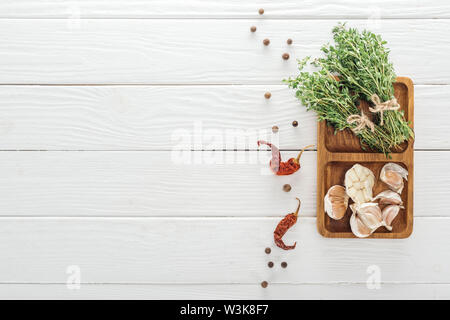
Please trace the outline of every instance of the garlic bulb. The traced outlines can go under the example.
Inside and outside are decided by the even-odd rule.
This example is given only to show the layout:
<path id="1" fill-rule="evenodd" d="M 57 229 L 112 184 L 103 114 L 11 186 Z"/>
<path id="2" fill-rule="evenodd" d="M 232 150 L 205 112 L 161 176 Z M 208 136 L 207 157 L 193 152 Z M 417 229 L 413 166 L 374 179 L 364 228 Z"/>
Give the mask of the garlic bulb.
<path id="1" fill-rule="evenodd" d="M 385 227 L 390 231 L 392 230 L 392 222 L 398 214 L 400 210 L 400 209 L 404 209 L 404 207 L 397 205 L 390 205 L 386 207 L 385 207 L 382 212 L 382 215 Z"/>
<path id="2" fill-rule="evenodd" d="M 348 206 L 348 202 L 349 198 L 344 187 L 339 185 L 333 185 L 328 191 L 324 199 L 324 204 L 325 210 L 329 217 L 333 219 L 338 220 L 342 218 L 345 214 L 347 210 Z"/>
<path id="3" fill-rule="evenodd" d="M 372 190 L 375 180 L 375 176 L 371 170 L 359 164 L 356 164 L 346 172 L 345 176 L 345 180 L 346 192 L 350 197 L 356 204 L 360 204 L 368 202 L 372 200 Z"/>
<path id="4" fill-rule="evenodd" d="M 407 181 L 408 171 L 399 165 L 395 163 L 387 163 L 382 169 L 380 175 L 380 179 L 389 186 L 390 189 L 400 194 L 402 192 L 404 185 L 403 178 Z"/>
<path id="5" fill-rule="evenodd" d="M 377 195 L 376 197 L 372 199 L 372 201 L 376 201 L 378 200 L 379 205 L 402 205 L 403 203 L 401 198 L 399 194 L 391 190 L 385 190 Z"/>

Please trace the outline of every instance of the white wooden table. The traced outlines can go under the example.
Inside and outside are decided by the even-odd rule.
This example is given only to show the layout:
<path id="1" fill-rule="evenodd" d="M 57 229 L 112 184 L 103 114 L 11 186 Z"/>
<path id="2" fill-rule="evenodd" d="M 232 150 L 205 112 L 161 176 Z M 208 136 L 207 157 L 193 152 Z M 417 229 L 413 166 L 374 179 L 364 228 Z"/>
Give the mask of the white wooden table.
<path id="1" fill-rule="evenodd" d="M 340 298 L 450 298 L 450 169 L 450 104 L 450 2 L 442 0 L 362 1 L 314 0 L 205 1 L 85 0 L 72 1 L 18 0 L 0 3 L 0 298 L 270 298 L 283 299 Z M 315 115 L 304 110 L 281 80 L 296 73 L 296 58 L 317 54 L 320 45 L 331 39 L 330 30 L 339 21 L 380 33 L 388 42 L 398 75 L 411 77 L 415 84 L 415 218 L 413 235 L 405 240 L 322 239 L 315 225 L 316 151 L 304 154 L 301 171 L 293 176 L 277 177 L 260 173 L 263 166 L 251 160 L 268 153 L 256 151 L 255 144 L 239 146 L 195 141 L 195 129 L 202 126 L 204 138 L 214 129 L 222 135 L 228 130 L 262 130 L 268 132 L 274 124 L 280 128 L 278 135 L 284 156 L 296 155 L 298 148 L 316 141 Z M 286 253 L 274 247 L 271 235 L 279 218 L 295 208 L 295 195 L 304 200 L 299 223 L 288 233 L 286 242 L 299 241 L 297 249 Z M 192 163 L 174 158 L 174 148 L 181 143 L 192 149 Z M 376 268 L 380 289 L 367 284 Z M 293 186 L 288 194 L 281 189 L 286 182 Z M 281 59 L 283 51 L 292 55 L 288 62 Z M 267 90 L 273 94 L 269 102 L 262 97 Z M 272 41 L 267 48 L 262 45 L 264 37 Z M 272 255 L 264 254 L 265 247 L 272 247 Z M 257 14 L 259 7 L 266 9 L 263 17 Z M 286 270 L 279 267 L 282 261 L 289 262 Z M 263 289 L 259 283 L 269 281 L 269 288 Z M 258 28 L 255 34 L 248 30 L 253 24 Z M 273 270 L 267 267 L 268 260 L 275 263 Z M 286 38 L 293 38 L 292 46 L 286 45 Z M 300 122 L 297 128 L 290 126 L 293 120 Z"/>

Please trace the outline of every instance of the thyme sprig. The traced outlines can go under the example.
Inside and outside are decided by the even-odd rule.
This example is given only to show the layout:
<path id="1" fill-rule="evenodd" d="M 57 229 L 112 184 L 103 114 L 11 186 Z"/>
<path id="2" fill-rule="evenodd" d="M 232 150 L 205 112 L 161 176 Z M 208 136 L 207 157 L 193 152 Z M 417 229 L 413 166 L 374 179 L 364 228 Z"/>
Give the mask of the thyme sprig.
<path id="1" fill-rule="evenodd" d="M 291 88 L 295 89 L 297 97 L 308 110 L 313 110 L 317 113 L 319 121 L 325 120 L 334 127 L 336 131 L 355 128 L 356 126 L 347 122 L 347 118 L 351 115 L 360 113 L 360 110 L 355 106 L 354 99 L 349 88 L 334 78 L 332 73 L 325 67 L 315 72 L 311 73 L 302 71 L 311 58 L 307 57 L 299 62 L 299 66 L 300 74 L 295 78 L 290 78 L 286 81 Z M 387 154 L 389 152 L 392 142 L 389 137 L 379 126 L 375 126 L 375 131 L 372 133 L 367 127 L 357 134 L 363 145 Z"/>
<path id="2" fill-rule="evenodd" d="M 373 94 L 377 94 L 383 102 L 394 98 L 393 82 L 395 82 L 396 76 L 393 66 L 389 59 L 389 51 L 385 46 L 386 42 L 382 40 L 380 36 L 368 31 L 361 32 L 352 28 L 346 28 L 344 24 L 340 24 L 333 29 L 334 45 L 328 44 L 323 46 L 321 50 L 325 56 L 314 60 L 310 63 L 318 69 L 311 73 L 303 71 L 310 58 L 308 57 L 298 62 L 300 73 L 296 78 L 290 78 L 286 81 L 290 87 L 296 90 L 296 95 L 307 108 L 317 112 L 319 121 L 325 120 L 337 130 L 353 129 L 355 126 L 347 123 L 348 116 L 361 113 L 355 104 L 360 98 L 369 101 Z M 362 146 L 377 150 L 387 154 L 398 147 L 401 143 L 414 137 L 414 133 L 405 119 L 402 111 L 389 110 L 384 112 L 384 126 L 379 125 L 379 116 L 375 117 L 375 132 L 365 129 L 357 135 L 360 139 Z M 335 81 L 335 76 L 339 76 L 339 81 Z"/>

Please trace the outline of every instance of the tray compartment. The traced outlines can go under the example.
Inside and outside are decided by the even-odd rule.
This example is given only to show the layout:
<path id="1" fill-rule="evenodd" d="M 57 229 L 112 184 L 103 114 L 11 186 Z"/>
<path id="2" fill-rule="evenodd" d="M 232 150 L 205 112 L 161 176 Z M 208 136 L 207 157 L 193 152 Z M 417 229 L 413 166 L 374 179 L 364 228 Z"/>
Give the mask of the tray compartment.
<path id="1" fill-rule="evenodd" d="M 323 198 L 330 187 L 334 185 L 343 185 L 345 172 L 358 162 L 372 170 L 375 176 L 375 185 L 373 191 L 373 196 L 389 188 L 379 179 L 380 171 L 385 164 L 391 162 L 397 163 L 408 170 L 408 181 L 404 181 L 405 185 L 401 195 L 405 209 L 401 210 L 393 222 L 393 228 L 391 232 L 382 227 L 376 230 L 369 238 L 406 238 L 412 233 L 413 223 L 413 183 L 414 177 L 413 142 L 405 143 L 398 151 L 391 154 L 391 159 L 387 159 L 383 154 L 367 150 L 362 150 L 358 139 L 349 131 L 345 131 L 334 134 L 334 129 L 324 122 L 320 122 L 318 128 L 318 139 L 317 176 L 318 180 L 317 199 L 317 224 L 319 233 L 326 237 L 341 238 L 356 238 L 351 231 L 349 220 L 352 213 L 349 207 L 342 220 L 334 220 L 328 217 L 324 210 Z M 408 78 L 399 77 L 394 85 L 395 95 L 405 113 L 405 118 L 410 122 L 413 129 L 414 107 L 413 82 Z M 368 104 L 364 101 L 360 106 L 367 111 Z M 350 199 L 349 204 L 354 203 Z"/>
<path id="2" fill-rule="evenodd" d="M 345 174 L 355 163 L 355 162 L 336 161 L 327 163 L 325 169 L 325 175 L 324 192 L 325 194 L 332 185 L 343 185 Z M 331 219 L 328 215 L 325 215 L 325 228 L 328 232 L 351 233 L 349 222 L 352 212 L 349 206 L 345 215 L 342 219 L 338 220 Z M 379 179 L 381 170 L 385 163 L 386 162 L 357 162 L 373 171 L 375 178 L 375 185 L 373 189 L 373 196 L 390 188 Z M 393 228 L 391 232 L 382 226 L 375 232 L 388 233 L 393 233 L 398 234 L 404 232 L 407 227 L 406 210 L 402 209 L 394 220 L 393 223 Z M 406 182 L 401 197 L 405 208 L 408 208 L 408 184 Z M 397 163 L 408 170 L 407 166 L 400 162 L 395 162 Z M 353 202 L 350 198 L 349 205 Z"/>
<path id="3" fill-rule="evenodd" d="M 371 153 L 374 151 L 366 150 L 362 150 L 359 139 L 353 133 L 348 130 L 340 131 L 335 134 L 333 126 L 326 126 L 325 137 L 325 143 L 326 149 L 330 152 L 356 152 Z M 396 82 L 394 85 L 394 95 L 399 103 L 400 103 L 401 109 L 405 114 L 405 119 L 410 119 L 409 104 L 409 93 L 408 86 L 402 82 Z M 369 103 L 365 101 L 361 101 L 359 106 L 371 120 L 374 116 L 369 110 Z M 398 150 L 393 151 L 393 153 L 403 153 L 407 148 L 409 143 L 405 143 L 400 145 Z"/>

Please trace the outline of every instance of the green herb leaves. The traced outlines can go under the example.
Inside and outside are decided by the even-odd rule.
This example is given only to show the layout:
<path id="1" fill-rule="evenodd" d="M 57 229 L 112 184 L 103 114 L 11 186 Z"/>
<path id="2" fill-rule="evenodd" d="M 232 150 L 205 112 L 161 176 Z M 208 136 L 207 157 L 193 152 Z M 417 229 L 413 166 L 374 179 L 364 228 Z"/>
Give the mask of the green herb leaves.
<path id="1" fill-rule="evenodd" d="M 360 98 L 369 101 L 374 94 L 378 95 L 381 101 L 387 101 L 394 98 L 393 84 L 396 78 L 393 66 L 389 61 L 389 51 L 385 46 L 386 42 L 382 40 L 380 36 L 367 31 L 360 33 L 357 29 L 346 28 L 344 24 L 340 24 L 333 29 L 334 45 L 327 44 L 322 47 L 323 57 L 314 60 L 310 63 L 318 69 L 314 72 L 304 72 L 304 68 L 309 61 L 309 57 L 299 61 L 300 74 L 295 78 L 285 80 L 291 88 L 295 89 L 297 98 L 310 110 L 316 111 L 319 121 L 325 120 L 336 128 L 336 130 L 353 129 L 357 126 L 346 121 L 349 116 L 362 113 L 355 105 Z M 361 141 L 362 145 L 387 154 L 396 148 L 399 144 L 414 137 L 413 131 L 405 120 L 402 111 L 391 110 L 383 112 L 384 126 L 380 126 L 380 112 L 375 117 L 375 129 L 372 133 L 367 127 L 357 134 Z M 335 76 L 340 77 L 337 82 Z"/>

